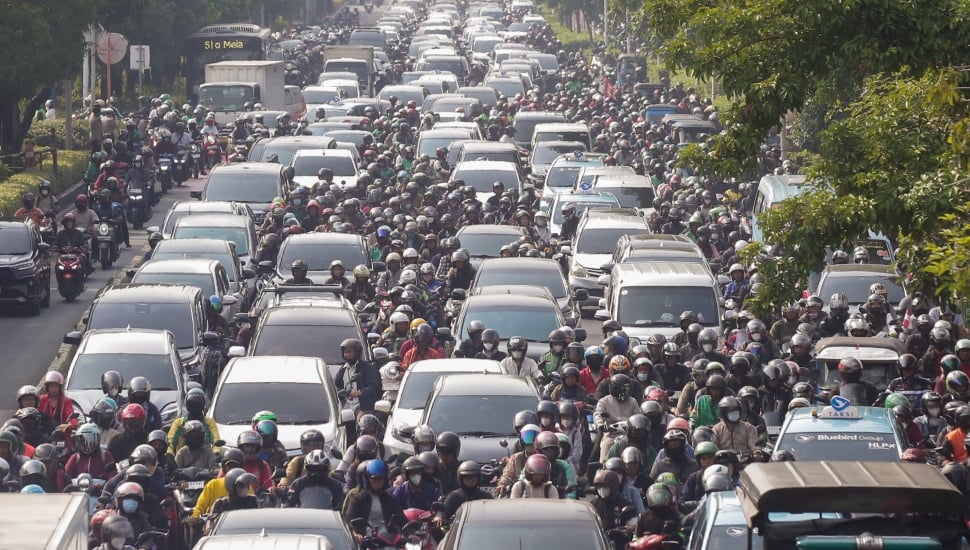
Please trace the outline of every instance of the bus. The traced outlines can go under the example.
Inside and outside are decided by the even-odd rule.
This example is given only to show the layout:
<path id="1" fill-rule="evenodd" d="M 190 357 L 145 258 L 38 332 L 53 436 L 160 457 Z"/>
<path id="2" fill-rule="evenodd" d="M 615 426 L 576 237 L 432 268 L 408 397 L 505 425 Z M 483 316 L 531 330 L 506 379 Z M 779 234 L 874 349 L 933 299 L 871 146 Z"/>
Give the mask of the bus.
<path id="1" fill-rule="evenodd" d="M 271 43 L 270 30 L 251 23 L 212 24 L 187 37 L 185 58 L 187 63 L 186 77 L 187 83 L 187 96 L 192 104 L 197 101 L 199 87 L 205 80 L 205 65 L 222 61 L 237 61 L 246 60 L 251 61 L 266 60 L 267 52 Z"/>

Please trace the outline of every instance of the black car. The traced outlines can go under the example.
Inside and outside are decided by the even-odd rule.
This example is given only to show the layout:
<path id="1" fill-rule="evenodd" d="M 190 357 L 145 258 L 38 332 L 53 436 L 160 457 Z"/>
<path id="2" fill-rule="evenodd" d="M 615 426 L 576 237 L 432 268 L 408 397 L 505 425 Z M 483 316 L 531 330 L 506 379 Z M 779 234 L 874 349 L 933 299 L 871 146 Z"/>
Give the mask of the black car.
<path id="1" fill-rule="evenodd" d="M 0 304 L 23 305 L 31 315 L 39 315 L 41 307 L 49 307 L 51 298 L 50 281 L 51 277 L 50 256 L 50 245 L 43 241 L 38 227 L 31 221 L 25 222 L 0 222 Z"/>
<path id="2" fill-rule="evenodd" d="M 191 191 L 190 194 L 193 198 L 205 201 L 223 201 L 247 204 L 252 210 L 255 224 L 262 224 L 273 200 L 278 197 L 285 200 L 288 195 L 288 187 L 281 165 L 270 163 L 259 163 L 251 162 L 247 163 L 217 166 L 210 172 L 201 191 Z"/>

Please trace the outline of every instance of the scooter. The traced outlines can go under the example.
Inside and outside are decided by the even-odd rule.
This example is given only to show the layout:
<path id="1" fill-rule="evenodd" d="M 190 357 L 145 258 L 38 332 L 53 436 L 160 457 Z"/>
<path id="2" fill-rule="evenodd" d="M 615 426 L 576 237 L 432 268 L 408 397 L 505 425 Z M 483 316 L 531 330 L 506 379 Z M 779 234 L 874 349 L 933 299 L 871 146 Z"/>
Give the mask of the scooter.
<path id="1" fill-rule="evenodd" d="M 97 260 L 100 261 L 102 270 L 108 270 L 118 258 L 120 254 L 120 249 L 117 240 L 117 230 L 113 221 L 109 220 L 101 220 L 96 227 L 96 245 L 93 250 L 96 252 Z"/>
<path id="2" fill-rule="evenodd" d="M 434 518 L 434 514 L 430 511 L 414 508 L 409 508 L 404 511 L 405 517 L 408 521 L 402 529 L 406 550 L 433 550 L 437 545 L 432 535 L 430 527 L 430 522 Z"/>
<path id="3" fill-rule="evenodd" d="M 191 158 L 191 171 L 192 177 L 197 179 L 202 171 L 204 171 L 202 164 L 202 152 L 201 147 L 198 142 L 193 142 L 189 144 L 189 154 Z"/>
<path id="4" fill-rule="evenodd" d="M 84 251 L 79 247 L 63 247 L 59 249 L 55 269 L 58 291 L 67 302 L 72 302 L 85 290 L 86 272 L 84 265 Z"/>
<path id="5" fill-rule="evenodd" d="M 204 147 L 206 170 L 210 170 L 215 166 L 221 163 L 221 160 L 223 152 L 221 145 L 217 136 L 213 134 L 207 134 L 204 139 L 203 149 Z"/>
<path id="6" fill-rule="evenodd" d="M 167 193 L 170 188 L 171 188 L 173 179 L 173 156 L 170 154 L 163 154 L 158 156 L 158 169 L 157 176 L 161 184 L 161 189 L 163 194 Z"/>
<path id="7" fill-rule="evenodd" d="M 187 149 L 181 149 L 174 159 L 173 171 L 172 176 L 177 186 L 181 186 L 189 178 L 190 172 L 190 167 L 192 163 L 192 159 L 191 155 Z"/>
<path id="8" fill-rule="evenodd" d="M 133 228 L 137 230 L 142 229 L 144 223 L 151 218 L 152 213 L 142 187 L 130 187 L 128 191 L 127 212 L 128 219 L 132 224 Z M 131 182 L 136 184 L 141 182 Z"/>
<path id="9" fill-rule="evenodd" d="M 207 482 L 213 478 L 212 472 L 202 468 L 190 467 L 178 471 L 177 478 L 178 482 L 172 485 L 172 492 L 181 527 L 181 535 L 186 547 L 191 548 L 199 535 L 197 527 L 189 521 L 197 501 Z"/>

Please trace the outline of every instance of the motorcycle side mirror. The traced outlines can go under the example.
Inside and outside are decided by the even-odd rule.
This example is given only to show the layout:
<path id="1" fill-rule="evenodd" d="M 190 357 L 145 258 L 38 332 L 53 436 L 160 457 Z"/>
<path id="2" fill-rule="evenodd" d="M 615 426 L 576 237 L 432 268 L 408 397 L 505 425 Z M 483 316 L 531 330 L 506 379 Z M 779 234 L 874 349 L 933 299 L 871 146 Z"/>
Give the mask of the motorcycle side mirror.
<path id="1" fill-rule="evenodd" d="M 146 229 L 147 234 L 151 235 L 153 233 L 160 232 L 160 230 L 159 226 L 151 226 L 147 228 Z"/>
<path id="2" fill-rule="evenodd" d="M 453 290 L 451 294 L 451 299 L 455 301 L 464 301 L 467 296 L 467 290 L 459 288 Z"/>
<path id="3" fill-rule="evenodd" d="M 336 459 L 338 460 L 342 460 L 343 458 L 343 454 L 339 449 L 333 448 L 330 451 L 331 456 Z"/>
<path id="4" fill-rule="evenodd" d="M 364 532 L 368 527 L 368 523 L 366 518 L 355 518 L 350 520 L 350 524 L 353 529 L 359 532 Z"/>
<path id="5" fill-rule="evenodd" d="M 384 399 L 375 402 L 374 408 L 378 412 L 389 414 L 392 408 L 392 404 L 391 401 Z"/>
<path id="6" fill-rule="evenodd" d="M 581 343 L 586 340 L 588 335 L 586 330 L 582 328 L 574 328 L 574 340 Z"/>
<path id="7" fill-rule="evenodd" d="M 636 508 L 632 506 L 627 506 L 622 509 L 621 514 L 621 519 L 624 523 L 638 516 L 638 512 Z"/>
<path id="8" fill-rule="evenodd" d="M 203 345 L 209 346 L 217 344 L 221 341 L 222 337 L 219 333 L 212 331 L 205 331 L 202 336 L 202 341 Z"/>
<path id="9" fill-rule="evenodd" d="M 46 252 L 50 250 L 51 249 L 51 245 L 45 242 L 39 242 L 38 241 L 37 246 L 38 251 L 42 252 Z"/>
<path id="10" fill-rule="evenodd" d="M 442 339 L 451 341 L 453 338 L 452 330 L 448 327 L 439 327 L 436 332 L 437 336 Z"/>
<path id="11" fill-rule="evenodd" d="M 447 509 L 443 503 L 439 501 L 436 501 L 432 503 L 432 510 L 435 511 L 443 512 L 447 510 Z"/>
<path id="12" fill-rule="evenodd" d="M 368 342 L 372 347 L 377 344 L 380 339 L 380 335 L 377 333 L 369 333 L 368 332 L 367 337 Z"/>
<path id="13" fill-rule="evenodd" d="M 227 356 L 231 358 L 238 357 L 244 357 L 246 353 L 246 348 L 243 346 L 231 346 L 227 352 Z"/>
<path id="14" fill-rule="evenodd" d="M 717 279 L 718 285 L 723 287 L 729 284 L 730 282 L 730 278 L 726 275 L 722 274 L 718 274 Z"/>
<path id="15" fill-rule="evenodd" d="M 265 261 L 260 261 L 257 265 L 259 269 L 263 270 L 270 271 L 274 269 L 274 265 L 273 261 L 269 260 L 263 260 Z"/>
<path id="16" fill-rule="evenodd" d="M 559 252 L 564 255 L 569 255 L 572 253 L 571 246 L 567 245 L 563 245 L 562 247 L 561 245 Z"/>
<path id="17" fill-rule="evenodd" d="M 224 440 L 219 439 L 214 441 L 213 444 L 214 447 L 222 447 L 226 445 L 226 441 Z"/>
<path id="18" fill-rule="evenodd" d="M 575 329 L 576 326 L 579 320 L 575 317 L 569 317 L 565 319 L 565 325 L 569 327 Z"/>
<path id="19" fill-rule="evenodd" d="M 372 264 L 372 268 L 371 268 L 374 273 L 380 273 L 385 272 L 387 268 L 386 263 L 382 262 L 373 262 Z"/>
<path id="20" fill-rule="evenodd" d="M 229 306 L 236 304 L 238 301 L 236 297 L 232 295 L 226 295 L 222 297 L 223 305 L 231 305 Z"/>
<path id="21" fill-rule="evenodd" d="M 243 269 L 242 272 L 242 278 L 245 280 L 252 279 L 256 277 L 256 273 L 251 269 Z"/>
<path id="22" fill-rule="evenodd" d="M 202 196 L 202 195 L 201 191 L 190 191 L 190 197 L 194 199 L 201 200 Z"/>
<path id="23" fill-rule="evenodd" d="M 508 448 L 509 444 L 507 440 L 503 439 L 499 441 L 499 445 L 504 448 Z"/>
<path id="24" fill-rule="evenodd" d="M 82 335 L 80 331 L 72 331 L 67 333 L 66 333 L 62 340 L 64 344 L 75 345 L 79 345 L 81 341 Z"/>
<path id="25" fill-rule="evenodd" d="M 346 425 L 353 423 L 355 420 L 355 415 L 352 409 L 342 409 L 341 411 L 340 418 L 341 424 Z"/>
<path id="26" fill-rule="evenodd" d="M 412 439 L 415 430 L 415 426 L 405 426 L 398 429 L 398 433 L 402 438 L 407 439 Z"/>
<path id="27" fill-rule="evenodd" d="M 574 293 L 573 298 L 577 301 L 584 302 L 589 299 L 589 293 L 587 289 L 581 289 L 577 289 Z"/>

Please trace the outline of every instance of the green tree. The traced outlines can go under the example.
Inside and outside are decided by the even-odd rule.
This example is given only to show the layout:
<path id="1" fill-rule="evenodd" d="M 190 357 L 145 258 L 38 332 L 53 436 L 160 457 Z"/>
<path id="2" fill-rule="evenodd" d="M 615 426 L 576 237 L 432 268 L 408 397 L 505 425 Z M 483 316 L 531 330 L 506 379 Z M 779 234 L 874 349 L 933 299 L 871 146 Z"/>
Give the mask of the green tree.
<path id="1" fill-rule="evenodd" d="M 94 21 L 99 2 L 90 0 L 36 0 L 29 2 L 18 0 L 1 0 L 0 7 L 0 49 L 4 55 L 4 61 L 0 66 L 0 150 L 6 153 L 19 152 L 38 108 L 49 98 L 51 89 L 56 82 L 80 71 L 83 42 L 82 33 Z"/>

